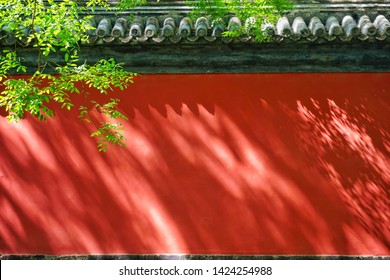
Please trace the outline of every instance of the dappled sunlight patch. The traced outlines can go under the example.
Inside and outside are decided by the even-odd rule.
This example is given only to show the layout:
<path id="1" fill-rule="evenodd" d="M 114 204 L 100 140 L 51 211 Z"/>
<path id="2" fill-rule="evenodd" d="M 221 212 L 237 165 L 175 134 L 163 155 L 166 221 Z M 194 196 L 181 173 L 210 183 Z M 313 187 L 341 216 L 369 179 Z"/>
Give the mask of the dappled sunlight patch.
<path id="1" fill-rule="evenodd" d="M 13 155 L 13 159 L 18 162 L 22 165 L 27 165 L 31 160 L 31 154 L 38 152 L 43 156 L 40 158 L 43 164 L 47 165 L 48 168 L 54 168 L 55 161 L 50 151 L 47 146 L 43 142 L 39 140 L 40 138 L 37 133 L 33 128 L 31 124 L 26 120 L 21 120 L 17 123 L 9 123 L 3 118 L 0 122 L 0 127 L 2 131 L 9 131 L 3 137 L 9 141 L 4 141 L 3 146 L 9 153 Z M 18 143 L 17 147 L 15 147 L 11 144 L 7 143 Z M 48 161 L 44 160 L 46 156 L 52 161 Z"/>
<path id="2" fill-rule="evenodd" d="M 21 218 L 16 212 L 11 202 L 3 197 L 0 201 L 0 207 L 2 211 L 2 215 L 0 218 L 1 223 L 0 230 L 0 234 L 3 238 L 0 242 L 0 247 L 8 247 L 10 251 L 16 250 L 18 246 L 18 242 L 19 238 L 26 239 L 28 234 L 24 226 L 24 222 Z"/>
<path id="3" fill-rule="evenodd" d="M 157 242 L 158 242 L 160 248 L 165 248 L 163 249 L 172 252 L 180 252 L 185 250 L 184 243 L 183 241 L 179 239 L 180 235 L 178 231 L 176 230 L 176 226 L 172 218 L 166 215 L 164 208 L 161 207 L 157 208 L 152 206 L 147 210 L 146 215 L 146 219 L 150 220 L 156 231 L 159 233 Z"/>
<path id="4" fill-rule="evenodd" d="M 359 92 L 351 104 L 343 103 L 344 97 L 338 99 L 318 87 L 320 97 L 299 91 L 300 86 L 294 85 L 297 76 L 282 76 L 289 81 L 282 83 L 272 75 L 234 75 L 234 83 L 223 75 L 213 77 L 213 86 L 199 83 L 200 77 L 182 75 L 173 88 L 171 76 L 142 76 L 147 81 L 134 84 L 135 93 L 126 95 L 119 110 L 129 117 L 129 121 L 122 122 L 126 138 L 126 147 L 110 146 L 106 153 L 99 153 L 94 139 L 89 136 L 94 128 L 77 119 L 76 113 L 69 118 L 60 112 L 45 124 L 29 119 L 20 121 L 21 128 L 8 127 L 0 120 L 0 181 L 1 185 L 0 218 L 5 221 L 0 228 L 0 251 L 66 254 L 70 253 L 199 254 L 388 254 L 388 191 L 385 187 L 388 183 L 388 128 L 380 113 L 385 105 L 376 102 L 376 98 L 365 100 Z M 96 120 L 107 121 L 104 116 L 94 112 Z M 286 85 L 292 86 L 296 96 L 286 89 Z M 202 87 L 214 89 L 205 94 Z M 188 81 L 197 85 L 188 89 Z"/>
<path id="5" fill-rule="evenodd" d="M 329 113 L 324 115 L 320 111 L 314 112 L 304 106 L 298 100 L 298 114 L 302 117 L 301 146 L 307 154 L 314 150 L 318 152 L 312 155 L 314 161 L 318 162 L 317 168 L 329 179 L 331 184 L 343 198 L 366 228 L 374 231 L 376 235 L 382 236 L 388 245 L 390 241 L 390 230 L 388 226 L 390 221 L 390 195 L 388 187 L 390 183 L 390 160 L 383 150 L 379 149 L 374 143 L 382 143 L 385 148 L 389 133 L 382 127 L 383 123 L 375 122 L 369 115 L 372 100 L 359 99 L 356 105 L 351 105 L 345 100 L 343 105 L 339 105 L 333 100 L 328 99 L 326 104 L 320 104 L 329 108 Z M 378 111 L 382 109 L 382 103 L 375 103 Z M 312 104 L 319 108 L 319 102 L 312 100 Z"/>

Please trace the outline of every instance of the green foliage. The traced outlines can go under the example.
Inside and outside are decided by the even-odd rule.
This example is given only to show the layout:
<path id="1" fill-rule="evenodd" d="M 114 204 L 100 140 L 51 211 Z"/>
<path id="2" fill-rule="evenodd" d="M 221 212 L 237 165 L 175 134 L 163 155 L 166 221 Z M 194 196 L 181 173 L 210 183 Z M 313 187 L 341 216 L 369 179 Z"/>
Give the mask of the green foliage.
<path id="1" fill-rule="evenodd" d="M 212 21 L 224 21 L 224 19 L 228 17 L 237 16 L 242 22 L 242 26 L 233 26 L 228 30 L 221 34 L 226 37 L 237 37 L 243 35 L 249 35 L 254 36 L 260 42 L 265 41 L 269 38 L 265 26 L 268 24 L 276 24 L 277 19 L 287 11 L 293 9 L 293 3 L 289 0 L 200 0 L 195 2 L 191 1 L 190 4 L 194 6 L 192 14 L 193 17 L 198 17 L 202 15 L 207 15 L 211 17 Z"/>
<path id="2" fill-rule="evenodd" d="M 108 0 L 90 0 L 86 3 L 86 7 L 91 8 L 93 11 L 96 7 L 100 7 L 103 8 L 108 9 L 110 6 L 108 2 Z"/>
<path id="3" fill-rule="evenodd" d="M 124 90 L 136 74 L 124 71 L 122 64 L 116 63 L 113 59 L 101 60 L 92 65 L 80 61 L 78 54 L 80 44 L 88 42 L 87 32 L 93 28 L 90 24 L 92 17 L 87 14 L 98 7 L 108 9 L 109 7 L 106 0 L 92 0 L 85 2 L 67 0 L 61 1 L 49 0 L 45 1 L 39 0 L 0 0 L 0 29 L 14 35 L 16 39 L 14 50 L 1 50 L 0 55 L 0 105 L 8 111 L 8 121 L 18 121 L 28 113 L 43 121 L 54 116 L 54 111 L 50 108 L 53 101 L 59 103 L 63 109 L 71 110 L 74 105 L 72 101 L 73 94 L 82 94 L 88 97 L 94 92 L 98 91 L 102 94 L 107 95 L 117 90 Z M 97 129 L 91 135 L 97 138 L 99 151 L 106 151 L 108 143 L 124 146 L 124 138 L 122 132 L 121 124 L 108 122 L 95 122 L 91 122 Z M 16 44 L 29 45 L 37 49 L 37 69 L 31 78 L 13 78 L 10 73 L 26 72 L 26 68 L 18 55 Z M 94 108 L 111 119 L 127 118 L 115 109 L 119 100 L 112 99 L 105 104 L 98 104 L 93 99 Z M 64 62 L 61 66 L 50 62 L 50 55 L 53 51 L 63 53 Z M 132 1 L 120 1 L 120 5 L 140 3 L 144 0 L 134 0 Z M 88 121 L 92 118 L 85 118 L 85 111 L 80 110 L 81 119 Z M 60 75 L 48 74 L 48 67 L 53 72 Z M 81 11 L 84 15 L 80 16 Z"/>
<path id="4" fill-rule="evenodd" d="M 116 7 L 121 10 L 125 10 L 131 8 L 144 5 L 145 3 L 146 5 L 147 0 L 120 0 Z"/>
<path id="5" fill-rule="evenodd" d="M 3 53 L 5 55 L 0 55 L 0 81 L 1 83 L 4 78 L 6 78 L 8 72 L 15 69 L 18 72 L 26 72 L 26 67 L 22 65 L 21 66 L 20 60 L 17 56 L 15 52 L 7 51 L 9 50 L 4 50 Z"/>
<path id="6" fill-rule="evenodd" d="M 23 117 L 26 111 L 39 119 L 44 120 L 48 117 L 54 117 L 54 112 L 45 105 L 50 99 L 48 95 L 38 86 L 40 83 L 40 78 L 37 74 L 31 78 L 26 80 L 24 79 L 8 79 L 4 82 L 5 90 L 1 93 L 0 102 L 0 106 L 5 106 L 6 110 L 10 113 L 7 118 L 11 121 L 17 121 Z"/>
<path id="7" fill-rule="evenodd" d="M 115 6 L 116 9 L 121 10 L 125 10 L 127 9 L 136 7 L 141 6 L 147 3 L 147 0 L 119 0 Z M 85 6 L 93 10 L 97 7 L 103 8 L 107 10 L 111 9 L 111 7 L 108 0 L 89 0 Z"/>
<path id="8" fill-rule="evenodd" d="M 91 109 L 86 106 L 81 106 L 79 110 L 80 110 L 80 118 L 89 123 L 93 123 L 98 129 L 90 135 L 93 137 L 97 137 L 99 151 L 106 152 L 108 147 L 108 143 L 112 143 L 121 146 L 125 146 L 125 138 L 123 135 L 124 130 L 121 123 L 114 123 L 111 121 L 96 121 L 90 113 Z M 115 119 L 119 119 L 128 120 L 126 116 L 116 109 L 117 106 L 120 100 L 118 99 L 111 98 L 110 101 L 102 105 L 95 101 L 91 101 L 92 106 L 99 114 L 103 114 L 107 118 L 111 120 Z"/>
<path id="9" fill-rule="evenodd" d="M 124 141 L 123 130 L 121 126 L 121 124 L 117 123 L 105 122 L 101 122 L 99 127 L 95 132 L 90 135 L 97 138 L 98 144 L 98 148 L 100 152 L 106 152 L 108 147 L 108 143 L 117 144 L 115 145 L 123 146 L 125 145 Z"/>
<path id="10" fill-rule="evenodd" d="M 31 44 L 40 50 L 42 55 L 47 56 L 52 52 L 56 52 L 57 48 L 65 52 L 78 47 L 79 42 L 85 43 L 88 39 L 86 32 L 93 27 L 88 24 L 90 17 L 80 18 L 79 13 L 83 8 L 78 5 L 76 1 L 65 0 L 60 2 L 52 0 L 47 0 L 46 4 L 42 1 L 36 0 L 16 1 L 0 0 L 0 7 L 4 7 L 0 12 L 0 28 L 4 29 L 8 32 L 13 33 L 15 37 L 27 45 Z"/>
<path id="11" fill-rule="evenodd" d="M 9 114 L 7 118 L 11 121 L 18 121 L 28 113 L 42 120 L 55 116 L 51 105 L 57 101 L 65 110 L 71 110 L 74 105 L 72 99 L 74 95 L 84 95 L 87 105 L 80 107 L 80 118 L 85 121 L 94 125 L 97 130 L 90 135 L 97 138 L 99 151 L 106 151 L 109 143 L 122 146 L 125 142 L 122 125 L 111 120 L 120 119 L 127 120 L 125 116 L 117 110 L 119 99 L 110 99 L 107 103 L 101 104 L 90 98 L 95 91 L 106 96 L 115 91 L 124 90 L 133 80 L 134 74 L 123 70 L 123 65 L 116 63 L 113 59 L 101 60 L 93 65 L 80 61 L 79 54 L 81 44 L 88 43 L 88 33 L 95 28 L 91 24 L 93 11 L 98 8 L 108 10 L 112 8 L 108 0 L 90 0 L 86 1 L 74 0 L 0 0 L 0 38 L 14 37 L 14 47 L 0 51 L 0 106 L 4 107 Z M 254 35 L 260 41 L 267 40 L 263 24 L 275 22 L 282 13 L 291 8 L 290 0 L 201 0 L 190 2 L 195 5 L 193 15 L 208 15 L 215 22 L 226 22 L 227 18 L 235 15 L 243 21 L 244 25 L 232 24 L 222 36 L 237 37 L 243 35 Z M 36 63 L 38 68 L 30 78 L 14 78 L 12 74 L 27 72 L 18 52 L 17 45 L 34 47 L 37 51 Z M 115 10 L 122 10 L 146 4 L 146 0 L 119 0 Z M 60 53 L 63 58 L 61 65 L 52 62 L 50 58 L 53 53 Z M 99 121 L 90 114 L 91 109 L 106 117 L 107 121 Z"/>

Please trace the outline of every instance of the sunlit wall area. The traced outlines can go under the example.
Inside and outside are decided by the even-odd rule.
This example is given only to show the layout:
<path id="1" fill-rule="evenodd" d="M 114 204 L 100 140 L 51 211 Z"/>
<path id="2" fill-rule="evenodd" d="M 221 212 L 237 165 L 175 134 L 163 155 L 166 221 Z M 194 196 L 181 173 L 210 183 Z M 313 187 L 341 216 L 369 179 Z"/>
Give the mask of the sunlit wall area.
<path id="1" fill-rule="evenodd" d="M 5 111 L 0 118 L 0 254 L 197 254 L 390 255 L 390 73 L 324 74 L 224 74 L 202 75 L 145 75 L 138 77 L 126 92 L 114 93 L 121 101 L 120 110 L 130 119 L 123 122 L 126 139 L 126 147 L 110 147 L 106 153 L 98 153 L 95 139 L 89 136 L 94 127 L 78 119 L 77 107 L 83 105 L 83 97 L 78 100 L 74 110 L 69 112 L 56 109 L 56 117 L 43 123 L 29 116 L 17 123 L 7 123 Z"/>

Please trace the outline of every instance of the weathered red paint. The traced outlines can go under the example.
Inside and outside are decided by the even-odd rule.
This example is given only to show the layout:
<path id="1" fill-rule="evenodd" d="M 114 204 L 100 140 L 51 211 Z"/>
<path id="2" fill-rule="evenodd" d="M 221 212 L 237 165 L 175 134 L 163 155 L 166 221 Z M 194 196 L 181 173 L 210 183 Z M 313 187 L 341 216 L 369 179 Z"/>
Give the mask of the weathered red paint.
<path id="1" fill-rule="evenodd" d="M 343 74 L 161 75 L 147 75 L 139 77 L 126 93 L 117 93 L 122 100 L 121 110 L 129 116 L 129 121 L 124 123 L 127 139 L 126 148 L 113 147 L 106 153 L 98 153 L 94 139 L 88 137 L 93 127 L 77 120 L 77 109 L 70 113 L 58 110 L 55 118 L 44 123 L 29 117 L 16 124 L 8 124 L 2 116 L 0 123 L 0 254 L 93 254 L 108 253 L 145 254 L 163 253 L 222 254 L 341 254 L 390 255 L 389 206 L 390 169 L 389 164 L 390 74 Z"/>

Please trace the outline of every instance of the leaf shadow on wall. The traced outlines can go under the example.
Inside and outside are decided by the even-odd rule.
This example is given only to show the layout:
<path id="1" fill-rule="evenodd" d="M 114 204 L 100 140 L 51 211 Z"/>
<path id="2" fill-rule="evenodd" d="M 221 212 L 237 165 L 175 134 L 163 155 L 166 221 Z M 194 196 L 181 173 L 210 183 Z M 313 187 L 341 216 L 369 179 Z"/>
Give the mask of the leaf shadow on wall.
<path id="1" fill-rule="evenodd" d="M 9 253 L 89 254 L 94 253 L 115 254 L 307 254 L 388 254 L 390 249 L 388 225 L 389 201 L 389 130 L 388 123 L 389 101 L 386 95 L 374 96 L 367 86 L 358 87 L 353 93 L 336 91 L 341 77 L 275 75 L 184 75 L 180 76 L 142 76 L 126 95 L 120 94 L 122 111 L 131 119 L 124 123 L 128 143 L 125 148 L 114 147 L 105 154 L 98 153 L 94 141 L 88 136 L 92 128 L 77 120 L 77 112 L 65 113 L 59 111 L 55 119 L 43 124 L 30 118 L 10 127 L 1 121 L 1 178 L 2 220 L 0 250 Z M 329 88 L 319 87 L 324 81 L 328 82 Z"/>

